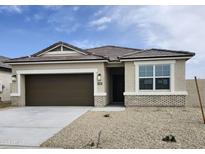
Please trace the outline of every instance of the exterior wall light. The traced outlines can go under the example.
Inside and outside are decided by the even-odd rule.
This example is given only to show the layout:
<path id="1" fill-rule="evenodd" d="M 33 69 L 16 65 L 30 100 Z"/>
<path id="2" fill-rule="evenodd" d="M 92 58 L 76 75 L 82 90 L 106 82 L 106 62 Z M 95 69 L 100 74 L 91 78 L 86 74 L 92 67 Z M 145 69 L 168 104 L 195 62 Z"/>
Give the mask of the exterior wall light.
<path id="1" fill-rule="evenodd" d="M 102 77 L 100 73 L 97 75 L 97 81 L 101 81 L 102 79 Z"/>
<path id="2" fill-rule="evenodd" d="M 16 75 L 12 75 L 12 82 L 16 82 L 17 78 Z"/>

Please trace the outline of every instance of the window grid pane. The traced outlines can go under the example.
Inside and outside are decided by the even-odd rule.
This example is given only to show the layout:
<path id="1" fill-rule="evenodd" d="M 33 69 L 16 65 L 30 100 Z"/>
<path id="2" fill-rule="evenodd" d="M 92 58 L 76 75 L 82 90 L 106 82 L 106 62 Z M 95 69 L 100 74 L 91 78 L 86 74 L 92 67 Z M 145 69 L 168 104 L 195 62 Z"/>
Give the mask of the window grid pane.
<path id="1" fill-rule="evenodd" d="M 170 78 L 156 78 L 155 81 L 156 89 L 168 89 L 166 90 L 170 89 Z"/>
<path id="2" fill-rule="evenodd" d="M 155 65 L 155 75 L 158 76 L 170 76 L 170 65 L 168 64 L 161 64 L 159 65 Z"/>
<path id="3" fill-rule="evenodd" d="M 152 77 L 153 75 L 153 65 L 140 65 L 139 68 L 139 77 Z"/>
<path id="4" fill-rule="evenodd" d="M 153 90 L 153 78 L 140 78 L 139 82 L 140 80 L 140 90 Z"/>

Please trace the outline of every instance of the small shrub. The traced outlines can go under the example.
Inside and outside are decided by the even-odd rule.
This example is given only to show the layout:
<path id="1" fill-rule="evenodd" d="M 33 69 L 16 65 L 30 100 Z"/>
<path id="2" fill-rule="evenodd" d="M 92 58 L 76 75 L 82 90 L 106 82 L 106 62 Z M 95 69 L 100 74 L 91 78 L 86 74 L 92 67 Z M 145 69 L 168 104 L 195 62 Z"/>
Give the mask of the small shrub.
<path id="1" fill-rule="evenodd" d="M 165 136 L 162 140 L 162 141 L 169 142 L 176 142 L 176 140 L 174 136 L 172 135 L 167 135 L 169 136 Z"/>
<path id="2" fill-rule="evenodd" d="M 110 114 L 105 114 L 104 117 L 110 117 Z"/>

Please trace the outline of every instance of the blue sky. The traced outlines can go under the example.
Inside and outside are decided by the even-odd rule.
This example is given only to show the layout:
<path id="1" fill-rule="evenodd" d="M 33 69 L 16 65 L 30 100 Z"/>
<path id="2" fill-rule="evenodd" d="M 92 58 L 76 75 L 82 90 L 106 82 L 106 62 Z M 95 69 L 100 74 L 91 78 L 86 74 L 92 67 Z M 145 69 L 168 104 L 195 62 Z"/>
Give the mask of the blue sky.
<path id="1" fill-rule="evenodd" d="M 26 6 L 18 7 L 15 9 L 10 6 L 10 8 L 4 7 L 0 13 L 0 28 L 1 34 L 0 38 L 1 42 L 0 46 L 1 46 L 0 50 L 1 54 L 6 56 L 13 57 L 28 55 L 41 49 L 57 41 L 64 41 L 76 45 L 80 47 L 85 48 L 93 47 L 105 44 L 111 44 L 134 47 L 143 47 L 143 41 L 140 40 L 140 38 L 131 39 L 132 34 L 118 28 L 110 21 L 109 17 L 100 17 L 99 19 L 97 15 L 98 11 L 106 7 L 101 6 L 57 6 Z"/>
<path id="2" fill-rule="evenodd" d="M 205 63 L 204 43 L 203 39 L 205 35 L 205 6 L 0 6 L 0 55 L 11 57 L 16 57 L 29 55 L 40 50 L 57 41 L 64 41 L 82 48 L 88 48 L 108 44 L 139 48 L 163 48 L 170 49 L 194 51 L 197 55 L 187 63 L 187 69 L 186 78 L 192 78 L 195 74 L 201 78 L 205 78 L 205 73 L 204 69 Z"/>

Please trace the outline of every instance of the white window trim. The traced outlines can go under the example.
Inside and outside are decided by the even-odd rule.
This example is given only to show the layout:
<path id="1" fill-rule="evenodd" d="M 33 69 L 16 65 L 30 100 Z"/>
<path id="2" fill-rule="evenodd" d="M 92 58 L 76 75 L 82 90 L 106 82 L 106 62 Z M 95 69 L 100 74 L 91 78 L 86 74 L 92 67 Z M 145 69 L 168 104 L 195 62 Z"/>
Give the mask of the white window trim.
<path id="1" fill-rule="evenodd" d="M 153 95 L 158 94 L 164 94 L 175 93 L 175 86 L 174 88 L 175 80 L 174 82 L 175 78 L 175 69 L 174 71 L 176 60 L 167 60 L 165 61 L 138 61 L 134 62 L 135 66 L 135 94 L 138 95 L 143 95 L 148 94 L 150 95 L 155 94 Z M 158 64 L 170 64 L 170 90 L 155 90 L 155 81 L 153 81 L 154 90 L 140 90 L 139 87 L 139 66 L 142 65 L 156 65 Z M 154 71 L 153 73 L 155 74 L 155 70 L 152 71 Z M 155 69 L 155 67 L 153 68 Z"/>
<path id="2" fill-rule="evenodd" d="M 89 69 L 63 69 L 47 70 L 22 70 L 16 71 L 17 77 L 17 91 L 16 93 L 12 93 L 11 96 L 21 96 L 21 75 L 34 74 L 74 74 L 89 73 L 93 73 L 94 92 L 94 96 L 106 96 L 106 93 L 102 92 L 98 93 L 97 88 L 97 69 L 95 68 L 91 68 Z"/>

